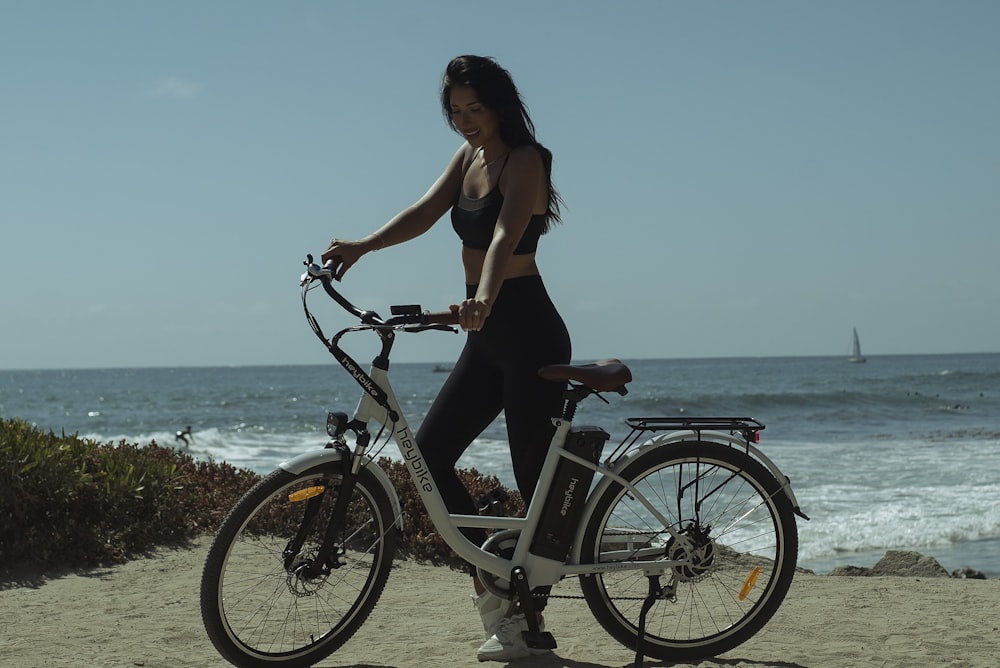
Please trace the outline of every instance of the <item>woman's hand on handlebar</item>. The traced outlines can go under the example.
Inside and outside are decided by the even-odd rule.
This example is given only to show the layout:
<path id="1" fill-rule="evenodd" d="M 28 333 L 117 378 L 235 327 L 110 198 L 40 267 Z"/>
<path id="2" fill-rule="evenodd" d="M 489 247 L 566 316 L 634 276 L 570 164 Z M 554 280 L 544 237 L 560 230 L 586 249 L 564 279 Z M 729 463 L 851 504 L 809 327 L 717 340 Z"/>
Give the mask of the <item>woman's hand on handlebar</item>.
<path id="1" fill-rule="evenodd" d="M 334 238 L 321 256 L 322 262 L 325 266 L 329 263 L 336 281 L 340 281 L 349 268 L 368 251 L 365 241 L 350 241 Z"/>
<path id="2" fill-rule="evenodd" d="M 484 300 L 472 299 L 465 299 L 460 304 L 449 306 L 450 310 L 458 316 L 458 323 L 464 331 L 477 331 L 481 330 L 491 311 L 491 307 L 489 303 Z"/>

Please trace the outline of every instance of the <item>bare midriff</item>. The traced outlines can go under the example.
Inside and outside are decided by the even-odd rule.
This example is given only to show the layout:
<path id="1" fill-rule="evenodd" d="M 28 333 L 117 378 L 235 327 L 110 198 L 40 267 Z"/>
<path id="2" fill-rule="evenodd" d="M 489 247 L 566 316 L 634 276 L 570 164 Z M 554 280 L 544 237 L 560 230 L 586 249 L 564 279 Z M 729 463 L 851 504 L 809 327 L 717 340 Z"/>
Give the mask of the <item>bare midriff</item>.
<path id="1" fill-rule="evenodd" d="M 469 248 L 462 246 L 462 258 L 465 271 L 466 283 L 474 286 L 480 282 L 482 270 L 486 256 L 486 251 Z M 504 274 L 504 280 L 519 277 L 539 274 L 534 253 L 519 255 L 511 255 L 507 263 Z"/>

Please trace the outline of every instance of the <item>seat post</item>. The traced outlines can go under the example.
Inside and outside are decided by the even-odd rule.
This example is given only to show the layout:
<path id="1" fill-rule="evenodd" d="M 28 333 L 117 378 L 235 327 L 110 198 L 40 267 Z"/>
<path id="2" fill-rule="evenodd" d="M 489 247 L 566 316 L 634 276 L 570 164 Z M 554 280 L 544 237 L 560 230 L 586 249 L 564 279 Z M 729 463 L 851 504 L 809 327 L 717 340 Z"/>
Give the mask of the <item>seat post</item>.
<path id="1" fill-rule="evenodd" d="M 577 409 L 579 399 L 573 394 L 573 390 L 567 390 L 564 396 L 564 404 L 561 415 L 562 419 L 568 422 L 572 422 L 574 420 Z"/>
<path id="2" fill-rule="evenodd" d="M 569 381 L 563 393 L 564 406 L 562 412 L 562 418 L 567 421 L 572 422 L 575 416 L 579 402 L 592 394 L 597 394 L 590 388 L 581 384 L 575 384 Z"/>

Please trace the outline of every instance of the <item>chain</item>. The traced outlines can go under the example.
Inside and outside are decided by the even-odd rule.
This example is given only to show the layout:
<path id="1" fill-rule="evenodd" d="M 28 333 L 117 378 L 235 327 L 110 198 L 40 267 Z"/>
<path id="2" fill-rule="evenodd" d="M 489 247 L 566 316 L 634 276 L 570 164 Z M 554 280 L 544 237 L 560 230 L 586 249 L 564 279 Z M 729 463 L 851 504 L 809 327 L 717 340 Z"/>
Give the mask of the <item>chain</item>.
<path id="1" fill-rule="evenodd" d="M 535 594 L 534 597 L 548 599 L 581 599 L 585 600 L 585 596 L 581 595 L 555 594 Z M 631 600 L 638 601 L 642 601 L 646 600 L 646 597 L 633 597 L 615 596 L 613 597 L 609 597 L 610 600 L 621 601 L 626 601 Z"/>

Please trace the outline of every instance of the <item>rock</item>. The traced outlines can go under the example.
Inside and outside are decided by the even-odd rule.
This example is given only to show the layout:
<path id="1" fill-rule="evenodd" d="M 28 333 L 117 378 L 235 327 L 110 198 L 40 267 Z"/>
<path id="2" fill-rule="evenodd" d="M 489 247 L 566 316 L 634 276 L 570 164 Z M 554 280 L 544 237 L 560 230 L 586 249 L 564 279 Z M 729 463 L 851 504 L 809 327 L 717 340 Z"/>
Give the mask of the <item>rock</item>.
<path id="1" fill-rule="evenodd" d="M 862 577 L 871 575 L 869 568 L 850 565 L 845 565 L 843 566 L 839 566 L 834 569 L 828 574 L 832 576 L 849 576 Z"/>
<path id="2" fill-rule="evenodd" d="M 934 559 L 913 551 L 887 551 L 884 557 L 872 567 L 870 575 L 875 576 L 940 577 L 949 577 L 947 570 Z"/>
<path id="3" fill-rule="evenodd" d="M 871 568 L 849 565 L 839 566 L 830 571 L 829 576 L 851 576 L 855 577 L 878 576 L 935 577 L 949 577 L 947 570 L 933 558 L 911 551 L 887 551 L 883 557 Z M 963 579 L 988 579 L 983 572 L 968 567 L 964 567 L 951 572 L 950 577 Z"/>

